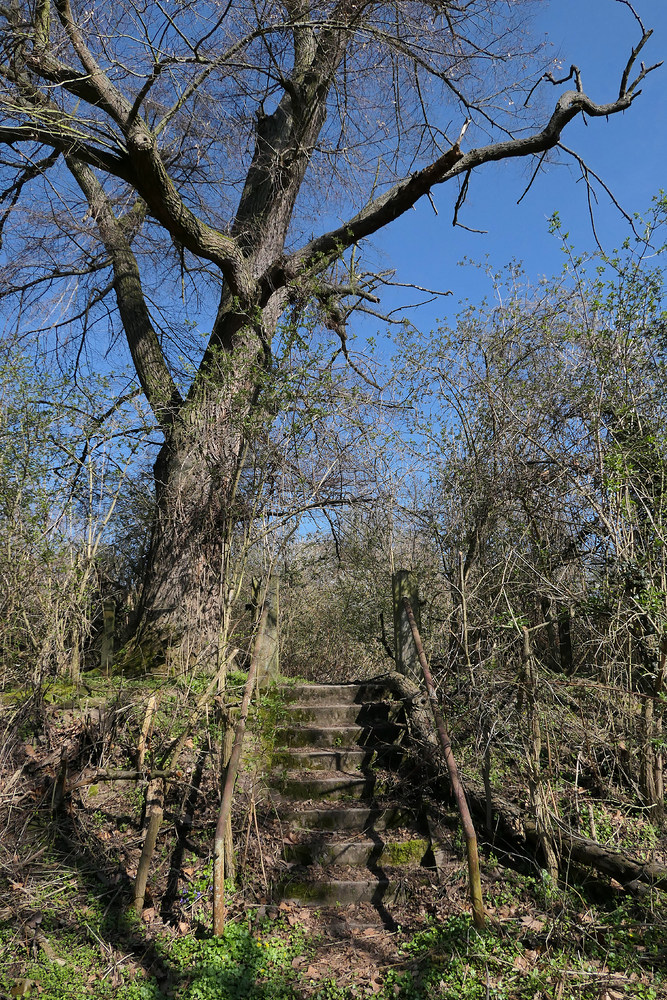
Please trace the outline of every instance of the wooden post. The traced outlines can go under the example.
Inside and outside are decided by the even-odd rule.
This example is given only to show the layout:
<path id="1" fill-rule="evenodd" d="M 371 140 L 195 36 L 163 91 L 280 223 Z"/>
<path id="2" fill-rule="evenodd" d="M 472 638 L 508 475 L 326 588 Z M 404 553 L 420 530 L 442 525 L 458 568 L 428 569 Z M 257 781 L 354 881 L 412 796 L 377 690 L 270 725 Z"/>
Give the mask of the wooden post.
<path id="1" fill-rule="evenodd" d="M 664 793 L 663 754 L 655 747 L 662 733 L 662 717 L 660 697 L 664 688 L 667 671 L 667 640 L 663 637 L 660 644 L 658 665 L 652 689 L 644 698 L 641 712 L 643 741 L 640 758 L 640 784 L 645 802 L 652 810 L 651 820 L 661 819 L 664 813 Z"/>
<path id="2" fill-rule="evenodd" d="M 418 680 L 420 673 L 420 666 L 416 648 L 413 640 L 411 627 L 406 611 L 404 598 L 408 601 L 413 611 L 418 628 L 421 627 L 419 612 L 418 581 L 417 575 L 414 571 L 400 570 L 392 575 L 393 614 L 394 620 L 394 644 L 396 669 L 413 680 Z"/>
<path id="3" fill-rule="evenodd" d="M 257 676 L 258 685 L 263 688 L 278 677 L 280 664 L 279 655 L 279 633 L 278 629 L 279 613 L 279 583 L 277 577 L 271 577 L 267 584 L 263 602 L 264 610 L 263 623 L 257 625 L 263 632 L 258 637 L 257 655 L 258 659 Z M 252 577 L 252 602 L 255 609 L 255 615 L 257 621 L 262 604 L 262 578 Z"/>
<path id="4" fill-rule="evenodd" d="M 447 766 L 453 794 L 457 803 L 465 840 L 469 875 L 469 887 L 474 927 L 480 929 L 485 926 L 485 914 L 482 897 L 477 838 L 463 787 L 461 783 L 449 736 L 437 696 L 431 672 L 426 658 L 418 628 L 409 600 L 405 596 L 402 601 L 416 652 L 423 676 L 432 713 L 440 743 Z"/>
<path id="5" fill-rule="evenodd" d="M 109 675 L 113 666 L 114 658 L 115 609 L 115 602 L 113 598 L 104 600 L 103 605 L 103 631 L 101 649 L 101 669 L 104 674 Z"/>
<path id="6" fill-rule="evenodd" d="M 571 627 L 573 614 L 573 610 L 571 606 L 564 606 L 560 611 L 558 618 L 558 629 L 560 662 L 560 666 L 563 673 L 567 676 L 571 676 L 574 671 L 574 661 L 572 643 L 572 634 Z"/>
<path id="7" fill-rule="evenodd" d="M 224 787 L 234 744 L 234 731 L 232 715 L 229 709 L 225 709 L 222 718 L 222 745 L 221 749 L 222 779 L 222 787 Z M 230 810 L 227 816 L 224 832 L 224 843 L 223 847 L 224 859 L 224 879 L 235 879 L 235 864 Z"/>
<path id="8" fill-rule="evenodd" d="M 81 667 L 80 642 L 79 631 L 75 629 L 72 636 L 72 643 L 70 661 L 70 676 L 73 683 L 78 688 L 81 682 Z"/>
<path id="9" fill-rule="evenodd" d="M 529 736 L 526 740 L 526 751 L 528 770 L 529 795 L 535 813 L 536 829 L 548 871 L 554 883 L 558 880 L 559 864 L 557 848 L 552 827 L 544 784 L 541 774 L 541 753 L 542 741 L 538 701 L 537 668 L 530 641 L 529 630 L 524 626 L 522 630 L 523 635 L 522 650 L 522 678 L 525 689 Z"/>

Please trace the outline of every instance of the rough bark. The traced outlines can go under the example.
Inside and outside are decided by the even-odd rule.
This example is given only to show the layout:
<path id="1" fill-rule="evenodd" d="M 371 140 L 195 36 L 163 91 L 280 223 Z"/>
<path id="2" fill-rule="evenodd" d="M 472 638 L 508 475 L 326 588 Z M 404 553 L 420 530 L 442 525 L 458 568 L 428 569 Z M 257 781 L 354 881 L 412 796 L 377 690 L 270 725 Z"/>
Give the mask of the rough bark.
<path id="1" fill-rule="evenodd" d="M 155 463 L 156 509 L 141 599 L 140 610 L 144 639 L 156 623 L 161 623 L 159 633 L 164 641 L 177 643 L 185 628 L 198 629 L 210 621 L 214 631 L 221 616 L 221 605 L 225 597 L 220 586 L 224 555 L 233 500 L 233 487 L 242 445 L 240 430 L 230 427 L 227 407 L 218 403 L 218 415 L 211 414 L 212 404 L 203 412 L 192 411 L 194 419 L 184 426 L 178 417 L 179 426 L 163 446 Z"/>

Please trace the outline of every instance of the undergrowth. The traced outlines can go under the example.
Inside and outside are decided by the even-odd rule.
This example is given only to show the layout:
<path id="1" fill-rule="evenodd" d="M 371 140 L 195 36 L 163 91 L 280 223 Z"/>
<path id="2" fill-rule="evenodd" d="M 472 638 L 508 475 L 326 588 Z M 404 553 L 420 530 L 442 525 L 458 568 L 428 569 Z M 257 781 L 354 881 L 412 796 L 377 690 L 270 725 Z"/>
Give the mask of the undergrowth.
<path id="1" fill-rule="evenodd" d="M 23 996 L 62 1000 L 88 996 L 134 1000 L 349 1000 L 373 996 L 383 1000 L 659 1000 L 667 997 L 664 895 L 647 887 L 639 900 L 600 876 L 570 874 L 567 886 L 500 867 L 491 855 L 484 861 L 485 899 L 491 921 L 485 933 L 476 932 L 463 911 L 465 890 L 442 884 L 426 890 L 422 914 L 415 905 L 405 927 L 382 939 L 392 947 L 376 953 L 364 949 L 363 932 L 349 931 L 344 942 L 328 936 L 327 922 L 311 909 L 270 907 L 268 880 L 258 874 L 272 847 L 256 819 L 255 787 L 270 767 L 289 717 L 282 699 L 268 692 L 254 709 L 239 791 L 235 831 L 239 865 L 236 891 L 227 883 L 230 917 L 223 937 L 211 938 L 211 874 L 210 839 L 216 816 L 219 720 L 213 709 L 193 727 L 166 802 L 165 836 L 160 839 L 143 920 L 129 915 L 131 885 L 141 843 L 145 791 L 131 781 L 85 783 L 54 812 L 55 749 L 69 739 L 78 746 L 77 773 L 85 777 L 88 768 L 131 768 L 149 694 L 159 688 L 160 698 L 146 750 L 146 766 L 160 766 L 186 724 L 181 711 L 193 692 L 190 680 L 108 679 L 89 673 L 78 692 L 53 684 L 52 694 L 59 706 L 34 698 L 8 706 L 16 715 L 16 761 L 5 772 L 25 775 L 0 846 L 0 1000 Z M 554 782 L 563 813 L 570 807 L 584 835 L 649 856 L 665 830 L 627 807 L 604 802 L 587 790 L 567 794 Z M 240 695 L 241 675 L 228 678 L 228 692 Z M 497 751 L 493 761 L 509 769 L 508 756 Z M 279 831 L 276 848 L 282 858 L 285 831 Z M 94 704 L 108 706 L 94 721 Z M 471 732 L 467 750 L 473 759 L 474 736 Z M 162 905 L 174 881 L 171 905 Z"/>
<path id="2" fill-rule="evenodd" d="M 292 1000 L 346 1000 L 375 995 L 381 1000 L 528 1000 L 557 997 L 561 1000 L 658 1000 L 667 996 L 667 981 L 664 974 L 664 925 L 627 898 L 605 908 L 585 904 L 583 895 L 573 889 L 569 905 L 543 913 L 539 890 L 516 914 L 508 907 L 497 907 L 488 930 L 478 933 L 464 913 L 438 921 L 432 918 L 416 931 L 397 929 L 395 961 L 352 983 L 332 965 L 329 976 L 322 963 L 323 937 L 308 931 L 292 918 L 256 919 L 256 910 L 228 923 L 223 936 L 216 939 L 201 931 L 178 935 L 169 927 L 151 939 L 139 921 L 124 914 L 114 916 L 98 900 L 70 911 L 74 889 L 70 884 L 70 892 L 44 910 L 40 927 L 48 942 L 49 954 L 38 950 L 6 924 L 0 932 L 0 997 L 38 996 L 43 1000 L 62 1000 L 89 995 L 120 1000 Z"/>

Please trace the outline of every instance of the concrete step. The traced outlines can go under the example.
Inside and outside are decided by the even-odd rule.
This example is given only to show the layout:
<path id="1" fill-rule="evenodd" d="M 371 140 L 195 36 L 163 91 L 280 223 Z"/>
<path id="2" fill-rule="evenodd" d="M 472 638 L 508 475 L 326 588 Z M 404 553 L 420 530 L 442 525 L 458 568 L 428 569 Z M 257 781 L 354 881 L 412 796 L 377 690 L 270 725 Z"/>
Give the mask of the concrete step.
<path id="1" fill-rule="evenodd" d="M 384 878 L 361 880 L 327 879 L 312 881 L 296 877 L 284 881 L 278 888 L 278 897 L 287 902 L 303 905 L 345 905 L 366 902 L 376 905 L 392 905 L 407 897 L 412 887 L 406 885 L 400 877 L 400 871 L 395 878 Z M 424 884 L 429 884 L 430 875 L 425 875 Z"/>
<path id="2" fill-rule="evenodd" d="M 342 771 L 349 772 L 368 769 L 374 766 L 397 769 L 403 759 L 403 752 L 400 746 L 390 745 L 376 748 L 356 746 L 337 749 L 307 748 L 278 750 L 273 753 L 272 759 L 274 766 L 299 771 Z"/>
<path id="3" fill-rule="evenodd" d="M 369 768 L 375 759 L 375 751 L 356 746 L 348 748 L 334 749 L 288 749 L 275 751 L 272 755 L 273 766 L 294 770 L 335 771 L 339 770 L 347 772 Z"/>
<path id="4" fill-rule="evenodd" d="M 406 726 L 396 722 L 402 706 L 380 682 L 343 685 L 285 685 L 278 688 L 287 709 L 279 735 L 280 745 L 273 754 L 273 766 L 283 771 L 269 776 L 269 786 L 274 789 L 273 805 L 285 826 L 300 832 L 285 848 L 285 858 L 295 866 L 274 892 L 276 897 L 304 905 L 345 905 L 369 901 L 381 914 L 384 906 L 395 902 L 432 879 L 433 854 L 429 840 L 421 835 L 417 811 L 400 805 L 400 796 L 391 805 L 379 806 L 372 797 L 382 791 L 381 801 L 393 801 L 386 790 L 386 774 L 376 777 L 373 767 L 396 770 L 404 757 L 398 741 Z M 357 869 L 360 879 L 350 879 Z M 310 800 L 322 800 L 321 804 L 310 804 Z"/>
<path id="5" fill-rule="evenodd" d="M 285 859 L 303 865 L 339 865 L 362 866 L 371 868 L 400 865 L 410 867 L 419 867 L 434 861 L 428 839 L 416 838 L 408 840 L 388 840 L 380 838 L 343 841 L 326 839 L 319 835 L 297 844 L 285 845 Z"/>
<path id="6" fill-rule="evenodd" d="M 315 703 L 306 705 L 295 703 L 288 706 L 289 713 L 286 719 L 290 724 L 301 723 L 324 726 L 337 726 L 356 725 L 364 727 L 389 720 L 391 704 L 382 702 L 361 705 L 353 704 L 341 704 Z"/>
<path id="7" fill-rule="evenodd" d="M 335 772 L 321 776 L 303 775 L 293 776 L 289 774 L 269 777 L 269 786 L 277 789 L 284 795 L 302 801 L 313 799 L 344 800 L 359 800 L 371 798 L 375 784 L 375 776 L 371 774 L 357 775 L 340 772 Z"/>
<path id="8" fill-rule="evenodd" d="M 355 806 L 326 808 L 318 807 L 299 809 L 293 806 L 282 804 L 278 808 L 281 819 L 297 829 L 338 831 L 342 830 L 360 832 L 371 831 L 383 831 L 394 827 L 414 825 L 415 817 L 413 811 L 397 805 L 386 807 L 373 806 L 369 807 Z"/>
<path id="9" fill-rule="evenodd" d="M 313 703 L 343 704 L 372 702 L 392 699 L 392 692 L 380 682 L 370 681 L 337 685 L 321 684 L 311 684 L 277 685 L 274 691 L 283 698 L 284 702 Z"/>
<path id="10" fill-rule="evenodd" d="M 385 744 L 393 744 L 405 727 L 399 724 L 388 722 L 366 727 L 355 725 L 309 725 L 305 723 L 297 726 L 287 724 L 284 729 L 282 743 L 285 748 L 293 748 L 309 746 L 331 749 L 358 747 L 358 745 L 375 748 Z"/>

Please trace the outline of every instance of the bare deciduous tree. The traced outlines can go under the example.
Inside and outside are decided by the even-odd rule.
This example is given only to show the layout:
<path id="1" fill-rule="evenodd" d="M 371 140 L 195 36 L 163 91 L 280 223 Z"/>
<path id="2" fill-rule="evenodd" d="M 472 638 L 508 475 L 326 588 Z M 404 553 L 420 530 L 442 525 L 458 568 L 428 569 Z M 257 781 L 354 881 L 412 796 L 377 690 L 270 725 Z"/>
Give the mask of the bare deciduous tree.
<path id="1" fill-rule="evenodd" d="M 536 157 L 536 169 L 576 116 L 605 117 L 630 108 L 649 69 L 636 61 L 650 35 L 628 2 L 619 0 L 638 25 L 638 40 L 620 74 L 619 90 L 608 103 L 596 103 L 584 92 L 578 68 L 559 81 L 519 49 L 528 0 L 497 4 L 489 0 L 371 3 L 366 0 L 222 2 L 147 3 L 136 0 L 83 5 L 76 0 L 10 0 L 0 6 L 2 32 L 1 70 L 4 286 L 19 297 L 24 324 L 50 289 L 56 310 L 46 323 L 63 337 L 77 325 L 88 335 L 101 323 L 123 333 L 140 383 L 164 439 L 155 466 L 157 510 L 142 599 L 142 623 L 176 637 L 192 600 L 215 622 L 223 594 L 221 540 L 234 516 L 234 494 L 247 436 L 247 422 L 272 371 L 272 334 L 288 305 L 315 301 L 345 350 L 345 318 L 357 306 L 376 301 L 379 278 L 359 267 L 357 247 L 443 183 L 459 183 L 458 214 L 472 172 L 487 163 L 515 157 Z M 196 355 L 191 318 L 197 308 L 214 319 L 193 371 L 181 371 L 183 343 Z M 531 110 L 540 81 L 562 86 L 573 79 L 550 113 Z"/>

